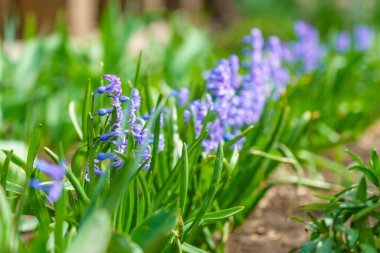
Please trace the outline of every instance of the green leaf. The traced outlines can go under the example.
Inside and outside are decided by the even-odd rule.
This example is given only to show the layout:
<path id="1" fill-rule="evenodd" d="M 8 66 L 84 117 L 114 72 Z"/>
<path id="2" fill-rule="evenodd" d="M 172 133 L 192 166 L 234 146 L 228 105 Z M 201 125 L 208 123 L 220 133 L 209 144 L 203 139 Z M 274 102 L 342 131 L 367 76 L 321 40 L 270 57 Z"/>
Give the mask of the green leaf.
<path id="1" fill-rule="evenodd" d="M 186 200 L 188 188 L 189 168 L 188 162 L 188 158 L 187 149 L 185 144 L 183 144 L 182 155 L 183 159 L 182 160 L 181 181 L 180 192 L 180 204 L 181 212 L 183 213 L 185 209 Z"/>
<path id="2" fill-rule="evenodd" d="M 85 164 L 85 160 L 87 153 L 87 146 L 85 145 L 81 145 L 75 152 L 71 160 L 71 168 L 73 172 L 76 177 L 80 178 L 82 170 L 83 164 Z"/>
<path id="3" fill-rule="evenodd" d="M 80 140 L 83 140 L 83 133 L 79 125 L 75 112 L 75 102 L 73 101 L 72 100 L 69 104 L 69 115 L 72 123 L 76 132 L 77 133 Z"/>
<path id="4" fill-rule="evenodd" d="M 350 247 L 353 247 L 354 245 L 357 241 L 359 237 L 359 234 L 357 230 L 355 229 L 347 229 L 346 234 L 347 240 Z"/>
<path id="5" fill-rule="evenodd" d="M 15 164 L 19 166 L 26 171 L 26 164 L 24 160 L 17 156 L 18 155 L 13 154 L 11 157 L 11 161 Z M 2 150 L 5 155 L 8 155 L 10 151 L 4 150 Z"/>
<path id="6" fill-rule="evenodd" d="M 81 253 L 85 252 L 98 253 L 102 253 L 106 252 L 107 247 L 112 235 L 111 220 L 108 212 L 102 209 L 97 209 L 99 210 L 94 211 L 91 215 L 80 228 L 78 234 L 75 238 L 73 242 L 67 249 L 65 252 L 70 253 Z"/>
<path id="7" fill-rule="evenodd" d="M 292 217 L 288 219 L 291 221 L 296 221 L 301 223 L 306 224 L 305 218 L 304 220 L 302 217 L 298 216 L 292 216 Z"/>
<path id="8" fill-rule="evenodd" d="M 181 246 L 183 252 L 188 253 L 207 253 L 207 251 L 205 251 L 194 246 L 186 243 L 183 243 Z"/>
<path id="9" fill-rule="evenodd" d="M 139 77 L 140 75 L 140 71 L 142 59 L 142 50 L 140 50 L 137 63 L 136 71 L 134 80 L 133 84 L 136 86 L 138 86 Z"/>
<path id="10" fill-rule="evenodd" d="M 88 125 L 88 114 L 91 112 L 92 90 L 91 80 L 89 80 L 87 84 L 87 85 L 84 98 L 82 116 L 82 126 L 83 140 L 85 140 L 86 141 L 88 137 L 88 130 L 89 132 Z"/>
<path id="11" fill-rule="evenodd" d="M 367 197 L 367 186 L 366 182 L 365 177 L 362 177 L 362 178 L 360 182 L 357 190 L 356 199 L 357 200 L 362 202 L 366 201 Z"/>
<path id="12" fill-rule="evenodd" d="M 160 127 L 161 121 L 161 117 L 157 117 L 156 120 L 154 128 L 154 138 L 152 154 L 152 158 L 150 168 L 152 169 L 149 171 L 152 171 L 156 169 L 156 165 L 158 157 L 159 149 L 159 143 L 160 131 L 161 125 Z"/>
<path id="13" fill-rule="evenodd" d="M 300 252 L 301 253 L 313 253 L 316 251 L 314 251 L 316 247 L 318 242 L 320 241 L 318 240 L 314 241 L 311 241 L 306 243 L 302 245 Z"/>
<path id="14" fill-rule="evenodd" d="M 85 204 L 89 204 L 91 202 L 86 194 L 84 189 L 81 184 L 79 180 L 74 174 L 69 167 L 66 170 L 66 176 L 69 180 L 76 192 L 80 200 Z"/>
<path id="15" fill-rule="evenodd" d="M 58 155 L 57 155 L 51 150 L 47 147 L 45 145 L 44 149 L 45 151 L 54 162 L 58 164 L 59 163 L 59 159 Z"/>
<path id="16" fill-rule="evenodd" d="M 151 201 L 150 192 L 148 188 L 148 185 L 144 176 L 141 172 L 139 172 L 137 177 L 139 182 L 140 187 L 142 191 L 144 199 L 146 212 L 145 211 L 145 216 L 147 216 L 151 215 L 152 211 L 152 205 Z"/>
<path id="17" fill-rule="evenodd" d="M 319 246 L 319 243 L 317 247 L 316 253 L 331 253 L 334 242 L 334 239 L 330 237 L 326 238 L 324 238 L 320 241 L 322 242 L 321 246 Z"/>
<path id="18" fill-rule="evenodd" d="M 41 140 L 42 132 L 42 125 L 40 124 L 36 129 L 33 135 L 29 146 L 27 158 L 27 172 L 27 179 L 29 180 L 30 177 L 33 171 L 33 169 L 34 161 L 37 155 Z"/>
<path id="19" fill-rule="evenodd" d="M 10 162 L 12 158 L 13 150 L 10 150 L 8 154 L 7 155 L 2 167 L 1 173 L 0 184 L 3 188 L 4 191 L 6 191 L 7 181 L 8 171 Z"/>
<path id="20" fill-rule="evenodd" d="M 27 156 L 26 171 L 26 179 L 24 185 L 24 191 L 17 205 L 14 218 L 13 217 L 16 228 L 20 225 L 18 223 L 26 200 L 29 196 L 29 192 L 30 190 L 29 185 L 30 179 L 34 169 L 34 162 L 37 155 L 41 140 L 42 132 L 42 126 L 40 123 L 36 129 L 35 129 L 34 133 L 31 137 L 31 141 L 29 147 Z"/>
<path id="21" fill-rule="evenodd" d="M 250 131 L 254 129 L 255 126 L 253 125 L 246 128 L 246 129 L 229 141 L 226 142 L 224 146 L 224 150 L 225 152 L 229 150 L 231 146 L 232 146 L 241 139 L 245 137 Z"/>
<path id="22" fill-rule="evenodd" d="M 336 197 L 335 196 L 331 196 L 320 194 L 315 194 L 314 196 L 317 198 L 324 200 L 331 201 L 335 201 L 336 199 Z"/>
<path id="23" fill-rule="evenodd" d="M 374 149 L 372 149 L 371 152 L 371 157 L 370 166 L 372 170 L 373 170 L 377 177 L 378 178 L 380 178 L 380 170 L 379 157 L 377 151 Z"/>
<path id="24" fill-rule="evenodd" d="M 295 164 L 295 161 L 292 159 L 285 157 L 275 155 L 259 150 L 252 148 L 248 151 L 252 154 L 258 156 L 264 157 L 264 158 L 279 162 L 286 163 Z"/>
<path id="25" fill-rule="evenodd" d="M 8 202 L 5 193 L 2 188 L 1 186 L 0 188 L 0 240 L 1 250 L 4 252 L 18 252 L 18 247 L 19 241 L 14 224 L 12 223 L 13 219 L 12 218 L 13 216 Z"/>
<path id="26" fill-rule="evenodd" d="M 192 230 L 197 228 L 197 227 L 201 221 L 206 212 L 213 202 L 217 191 L 223 167 L 223 158 L 224 160 L 223 151 L 223 145 L 219 142 L 215 164 L 213 175 L 212 177 L 210 186 L 203 200 L 202 204 L 196 217 L 194 220 L 185 232 L 184 236 L 183 241 L 186 241 L 187 237 L 191 234 Z"/>
<path id="27" fill-rule="evenodd" d="M 7 181 L 6 184 L 6 189 L 8 192 L 12 192 L 18 194 L 22 194 L 24 192 L 24 188 L 21 186 L 17 184 Z"/>
<path id="28" fill-rule="evenodd" d="M 137 227 L 132 231 L 131 236 L 132 241 L 136 243 L 140 246 L 144 253 L 156 253 L 161 251 L 167 244 L 171 237 L 171 233 L 177 223 L 177 219 L 176 212 L 175 208 L 160 210 L 156 212 Z"/>
<path id="29" fill-rule="evenodd" d="M 359 155 L 358 155 L 352 151 L 350 150 L 346 150 L 346 152 L 348 152 L 351 156 L 360 166 L 365 167 L 365 163 L 364 162 Z"/>
<path id="30" fill-rule="evenodd" d="M 94 126 L 94 119 L 91 113 L 88 113 L 87 118 L 87 129 L 86 131 L 88 132 L 87 137 L 87 158 L 88 168 L 89 178 L 90 180 L 88 189 L 87 193 L 90 198 L 92 197 L 95 189 L 96 181 L 96 176 L 94 170 L 94 166 L 95 150 L 93 142 L 94 142 L 94 130 L 93 132 Z"/>
<path id="31" fill-rule="evenodd" d="M 112 253 L 144 253 L 141 248 L 128 237 L 116 234 L 113 234 L 110 242 L 109 245 L 107 252 Z"/>
<path id="32" fill-rule="evenodd" d="M 180 172 L 180 166 L 184 157 L 182 156 L 177 162 L 173 169 L 170 171 L 170 175 L 169 176 L 162 185 L 162 186 L 158 191 L 155 200 L 155 205 L 156 207 L 161 206 L 165 204 L 164 200 L 170 192 L 173 193 L 173 192 L 176 188 L 172 186 L 178 182 L 177 178 Z M 188 150 L 189 161 L 191 156 L 195 157 L 199 157 L 199 148 L 201 148 L 202 140 L 206 137 L 207 133 L 206 131 L 205 133 L 201 134 L 190 146 Z M 191 165 L 190 161 L 189 165 Z"/>
<path id="33" fill-rule="evenodd" d="M 231 172 L 235 169 L 238 163 L 239 159 L 239 151 L 237 147 L 236 146 L 233 150 L 233 152 L 230 158 L 229 165 L 230 170 L 231 168 Z"/>
<path id="34" fill-rule="evenodd" d="M 216 212 L 212 212 L 205 214 L 202 218 L 202 222 L 212 222 L 227 218 L 232 216 L 242 211 L 245 208 L 242 206 L 236 206 L 238 207 L 234 207 L 222 210 Z"/>
<path id="35" fill-rule="evenodd" d="M 334 209 L 339 207 L 339 205 L 335 203 L 315 203 L 317 204 L 313 204 L 299 207 L 300 210 L 327 210 Z"/>
<path id="36" fill-rule="evenodd" d="M 363 253 L 377 253 L 378 251 L 373 246 L 366 244 L 360 244 L 360 249 L 361 249 Z"/>
<path id="37" fill-rule="evenodd" d="M 333 188 L 333 187 L 334 186 L 327 182 L 319 180 L 310 179 L 302 177 L 293 176 L 282 178 L 280 178 L 274 179 L 271 183 L 272 185 L 277 184 L 284 184 L 282 183 L 289 184 L 296 184 L 300 186 L 304 186 L 312 188 L 329 190 Z"/>
<path id="38" fill-rule="evenodd" d="M 365 167 L 357 165 L 356 165 L 349 167 L 349 170 L 353 170 L 362 172 L 366 178 L 367 177 L 375 186 L 379 187 L 379 183 L 378 179 L 374 173 L 370 170 Z"/>
<path id="39" fill-rule="evenodd" d="M 66 213 L 66 192 L 62 190 L 62 195 L 55 204 L 55 215 L 54 236 L 54 240 L 55 252 L 60 253 L 58 252 L 63 252 L 64 248 L 64 230 L 63 225 Z"/>
<path id="40" fill-rule="evenodd" d="M 380 208 L 380 203 L 378 204 L 376 204 L 362 209 L 356 213 L 354 215 L 352 220 L 354 221 L 366 216 L 370 214 L 375 210 L 378 208 Z"/>

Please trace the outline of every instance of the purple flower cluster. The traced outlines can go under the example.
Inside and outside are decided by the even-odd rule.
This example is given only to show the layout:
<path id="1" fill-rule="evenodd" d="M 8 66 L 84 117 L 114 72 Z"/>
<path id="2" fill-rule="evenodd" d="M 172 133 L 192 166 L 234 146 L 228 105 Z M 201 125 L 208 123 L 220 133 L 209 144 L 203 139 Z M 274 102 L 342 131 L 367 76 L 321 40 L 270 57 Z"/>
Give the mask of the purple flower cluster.
<path id="1" fill-rule="evenodd" d="M 111 167 L 120 168 L 123 164 L 122 160 L 113 152 L 125 153 L 127 148 L 129 134 L 132 134 L 137 146 L 135 150 L 136 155 L 143 152 L 142 161 L 143 165 L 145 162 L 144 171 L 150 168 L 150 160 L 152 149 L 151 145 L 148 145 L 145 150 L 141 150 L 144 139 L 149 138 L 151 144 L 153 139 L 153 134 L 150 134 L 148 130 L 143 128 L 146 122 L 144 118 L 135 116 L 139 110 L 141 105 L 141 98 L 137 89 L 131 89 L 130 97 L 123 96 L 122 93 L 121 82 L 119 78 L 113 75 L 103 75 L 103 78 L 110 82 L 105 86 L 99 87 L 96 92 L 98 94 L 106 94 L 111 100 L 109 108 L 100 108 L 97 113 L 100 116 L 112 115 L 113 111 L 115 116 L 110 121 L 111 127 L 109 132 L 103 133 L 98 137 L 102 144 L 102 149 L 106 144 L 110 143 L 113 150 L 109 152 L 99 152 L 95 158 L 94 173 L 101 176 L 103 173 L 99 166 L 102 161 L 108 159 L 113 159 Z M 160 136 L 160 139 L 159 152 L 164 148 L 163 137 Z M 86 177 L 89 181 L 89 174 L 87 170 Z M 125 104 L 124 109 L 123 108 L 122 104 Z M 149 115 L 145 118 L 148 119 Z"/>
<path id="2" fill-rule="evenodd" d="M 339 52 L 344 52 L 348 51 L 351 47 L 351 42 L 350 33 L 347 31 L 342 31 L 337 33 L 334 39 L 334 45 L 335 49 Z"/>
<path id="3" fill-rule="evenodd" d="M 207 123 L 206 127 L 209 131 L 209 135 L 203 142 L 206 153 L 216 150 L 219 142 L 228 141 L 241 133 L 242 129 L 257 122 L 260 118 L 269 97 L 276 99 L 283 92 L 290 81 L 289 68 L 296 70 L 296 76 L 312 72 L 321 66 L 325 52 L 325 48 L 319 41 L 319 35 L 316 29 L 304 21 L 296 21 L 294 28 L 297 39 L 289 43 L 282 43 L 278 37 L 272 36 L 265 42 L 260 29 L 253 29 L 249 35 L 243 38 L 243 44 L 247 46 L 242 52 L 243 56 L 240 67 L 238 56 L 234 55 L 227 59 L 220 60 L 214 69 L 206 72 L 204 76 L 207 92 L 205 100 L 198 99 L 190 103 L 184 113 L 185 123 L 189 122 L 193 116 L 197 134 L 199 135 L 204 124 L 204 120 L 208 110 L 217 115 L 216 119 Z M 357 26 L 354 31 L 354 45 L 357 50 L 362 51 L 371 47 L 374 36 L 373 31 L 366 26 Z M 342 52 L 347 50 L 351 47 L 350 34 L 344 31 L 338 34 L 335 41 L 337 49 Z M 174 96 L 179 100 L 180 107 L 184 105 L 183 101 L 187 101 L 188 91 L 184 100 L 181 92 L 174 92 Z M 235 144 L 240 148 L 244 142 L 244 138 Z"/>
<path id="4" fill-rule="evenodd" d="M 372 45 L 373 44 L 375 35 L 373 30 L 370 28 L 366 26 L 362 25 L 357 25 L 354 29 L 354 45 L 356 50 L 361 51 L 365 51 L 369 49 Z"/>
<path id="5" fill-rule="evenodd" d="M 59 165 L 46 162 L 42 160 L 37 160 L 35 165 L 36 169 L 45 174 L 52 182 L 43 182 L 40 180 L 35 178 L 31 179 L 30 184 L 31 188 L 40 189 L 48 192 L 48 199 L 53 202 L 56 202 L 60 197 L 62 193 L 63 187 L 63 180 L 66 173 L 66 169 L 64 163 L 60 163 Z"/>
<path id="6" fill-rule="evenodd" d="M 180 108 L 184 107 L 187 103 L 188 102 L 190 93 L 188 89 L 186 88 L 182 88 L 178 91 L 173 90 L 171 95 L 176 98 L 177 102 L 177 103 L 179 107 Z"/>
<path id="7" fill-rule="evenodd" d="M 197 134 L 199 135 L 202 129 L 203 123 L 208 111 L 208 110 L 213 108 L 213 103 L 210 94 L 206 94 L 206 101 L 199 99 L 196 100 L 191 103 L 188 108 L 184 113 L 185 123 L 189 123 L 191 117 L 193 114 L 195 126 Z"/>
<path id="8" fill-rule="evenodd" d="M 192 114 L 194 116 L 196 129 L 198 136 L 202 128 L 204 119 L 208 109 L 211 108 L 213 113 L 217 113 L 217 118 L 212 122 L 208 123 L 209 135 L 203 143 L 206 153 L 216 150 L 219 142 L 227 141 L 233 138 L 241 132 L 242 127 L 251 125 L 258 121 L 261 115 L 267 100 L 272 95 L 276 98 L 284 90 L 289 81 L 289 74 L 287 69 L 283 65 L 283 58 L 284 54 L 281 42 L 277 37 L 270 37 L 266 44 L 260 30 L 254 28 L 249 36 L 244 37 L 243 42 L 248 47 L 243 50 L 244 57 L 243 68 L 240 67 L 238 56 L 233 55 L 228 59 L 221 60 L 214 69 L 205 73 L 206 88 L 210 94 L 206 94 L 206 101 L 198 100 L 193 101 L 185 112 L 185 121 L 188 122 Z M 244 142 L 244 138 L 236 144 L 240 149 Z"/>
<path id="9" fill-rule="evenodd" d="M 347 31 L 338 32 L 334 38 L 334 47 L 336 51 L 343 53 L 348 51 L 352 49 L 352 48 L 360 52 L 366 51 L 371 48 L 374 42 L 374 31 L 370 28 L 366 26 L 362 25 L 358 25 L 354 27 L 353 36 Z"/>
<path id="10" fill-rule="evenodd" d="M 287 57 L 291 64 L 298 65 L 299 67 L 299 72 L 304 73 L 308 73 L 317 69 L 321 62 L 322 58 L 324 54 L 324 49 L 319 42 L 319 35 L 316 29 L 312 26 L 304 21 L 299 20 L 295 22 L 294 28 L 297 38 L 297 40 L 290 43 L 286 45 L 289 49 Z"/>

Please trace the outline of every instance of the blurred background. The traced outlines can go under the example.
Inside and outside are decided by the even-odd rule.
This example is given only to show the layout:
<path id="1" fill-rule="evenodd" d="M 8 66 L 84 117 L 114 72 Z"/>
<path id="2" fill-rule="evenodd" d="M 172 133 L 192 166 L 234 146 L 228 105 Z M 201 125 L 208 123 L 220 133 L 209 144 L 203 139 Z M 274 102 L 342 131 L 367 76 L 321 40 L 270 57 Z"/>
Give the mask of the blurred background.
<path id="1" fill-rule="evenodd" d="M 190 16 L 191 21 L 199 25 L 207 23 L 225 28 L 238 22 L 258 23 L 266 21 L 268 26 L 277 26 L 281 24 L 282 28 L 289 22 L 296 19 L 305 19 L 325 31 L 332 26 L 344 27 L 357 23 L 379 23 L 380 5 L 377 0 L 321 0 L 317 1 L 307 0 L 284 0 L 280 1 L 270 0 L 194 0 L 190 1 L 182 0 L 120 0 L 116 1 L 104 0 L 1 0 L 0 24 L 3 38 L 9 20 L 16 19 L 17 38 L 22 38 L 31 26 L 32 22 L 39 35 L 45 35 L 51 33 L 55 30 L 58 18 L 66 19 L 69 33 L 75 35 L 81 35 L 93 32 L 97 29 L 105 9 L 111 2 L 118 4 L 121 11 L 132 12 L 139 15 L 145 15 L 151 13 L 159 13 L 163 15 L 169 15 L 173 12 L 181 12 Z M 277 31 L 282 31 L 283 29 L 272 27 Z"/>
<path id="2" fill-rule="evenodd" d="M 76 137 L 69 115 L 68 106 L 71 101 L 75 101 L 75 112 L 80 113 L 82 99 L 86 85 L 90 81 L 94 87 L 98 86 L 102 73 L 113 73 L 119 75 L 124 80 L 132 80 L 136 69 L 138 55 L 142 52 L 141 76 L 137 85 L 166 92 L 183 86 L 202 87 L 203 82 L 202 73 L 213 66 L 218 59 L 241 50 L 241 38 L 254 27 L 260 28 L 266 36 L 275 34 L 284 40 L 293 39 L 293 25 L 295 20 L 303 19 L 317 27 L 322 38 L 338 30 L 350 29 L 356 24 L 366 24 L 376 28 L 380 25 L 380 1 L 372 0 L 216 0 L 125 0 L 117 1 L 95 0 L 0 0 L 0 139 L 28 140 L 29 131 L 38 121 L 47 126 L 45 132 L 47 145 L 56 146 L 60 140 L 66 149 Z"/>

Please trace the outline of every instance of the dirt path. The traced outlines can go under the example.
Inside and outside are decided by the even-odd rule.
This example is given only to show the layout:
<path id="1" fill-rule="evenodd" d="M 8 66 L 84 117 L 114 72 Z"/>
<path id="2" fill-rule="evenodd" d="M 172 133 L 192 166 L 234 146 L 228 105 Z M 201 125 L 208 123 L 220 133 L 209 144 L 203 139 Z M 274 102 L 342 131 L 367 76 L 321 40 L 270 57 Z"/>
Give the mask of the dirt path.
<path id="1" fill-rule="evenodd" d="M 266 195 L 259 204 L 258 208 L 252 213 L 247 221 L 239 228 L 234 231 L 229 238 L 228 251 L 230 253 L 285 253 L 299 246 L 308 239 L 308 235 L 305 233 L 303 224 L 288 220 L 291 216 L 303 214 L 296 210 L 297 207 L 318 201 L 313 196 L 313 192 L 309 189 L 288 185 L 279 185 L 272 188 Z M 369 157 L 371 148 L 374 147 L 380 150 L 380 121 L 373 126 L 358 140 L 354 143 L 348 145 L 349 148 L 363 157 L 367 161 Z"/>

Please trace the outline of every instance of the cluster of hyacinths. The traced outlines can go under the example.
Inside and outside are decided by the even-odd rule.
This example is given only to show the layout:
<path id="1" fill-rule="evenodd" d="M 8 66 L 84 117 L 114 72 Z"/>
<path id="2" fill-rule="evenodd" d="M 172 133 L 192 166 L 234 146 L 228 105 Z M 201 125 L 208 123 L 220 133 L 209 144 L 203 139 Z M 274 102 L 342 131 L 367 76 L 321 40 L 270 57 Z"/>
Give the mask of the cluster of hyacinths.
<path id="1" fill-rule="evenodd" d="M 230 140 L 241 133 L 242 128 L 253 124 L 259 120 L 267 100 L 269 96 L 278 97 L 289 82 L 289 71 L 283 66 L 284 57 L 283 46 L 279 38 L 274 36 L 270 37 L 266 44 L 260 30 L 254 28 L 249 35 L 243 38 L 243 42 L 247 47 L 243 49 L 243 59 L 240 65 L 238 56 L 233 55 L 228 59 L 221 60 L 214 69 L 205 73 L 206 88 L 209 92 L 206 96 L 206 102 L 200 99 L 193 101 L 185 112 L 185 121 L 189 122 L 191 114 L 194 117 L 197 134 L 199 135 L 206 115 L 209 108 L 210 110 L 218 115 L 215 121 L 208 123 L 209 137 L 202 143 L 206 153 L 216 150 L 218 143 Z M 239 150 L 245 141 L 243 137 L 236 145 Z"/>
<path id="2" fill-rule="evenodd" d="M 142 152 L 142 164 L 145 164 L 143 168 L 144 170 L 148 170 L 150 166 L 150 160 L 152 148 L 149 144 L 145 150 L 140 149 L 143 143 L 144 139 L 149 138 L 151 144 L 153 143 L 153 134 L 150 134 L 148 130 L 143 128 L 148 118 L 149 120 L 149 115 L 145 115 L 144 117 L 139 117 L 135 115 L 139 111 L 141 103 L 141 98 L 137 89 L 132 88 L 130 97 L 122 95 L 121 81 L 117 76 L 111 75 L 103 75 L 103 78 L 110 82 L 107 84 L 97 89 L 96 94 L 106 94 L 111 100 L 109 108 L 102 108 L 98 109 L 97 114 L 101 117 L 109 115 L 114 111 L 116 116 L 111 118 L 109 121 L 111 125 L 110 132 L 102 133 L 99 138 L 101 145 L 100 149 L 101 151 L 106 144 L 110 143 L 113 150 L 109 152 L 99 152 L 95 158 L 94 173 L 97 175 L 101 175 L 104 173 L 99 166 L 101 162 L 107 159 L 112 159 L 111 167 L 120 168 L 123 164 L 122 160 L 116 155 L 114 151 L 121 153 L 125 153 L 127 148 L 129 135 L 132 134 L 137 146 L 135 150 L 136 155 Z M 160 136 L 160 140 L 159 151 L 162 151 L 164 147 L 164 140 L 162 136 Z M 87 170 L 86 177 L 89 181 L 89 174 Z M 125 105 L 123 109 L 123 104 Z"/>
<path id="3" fill-rule="evenodd" d="M 214 69 L 205 73 L 206 88 L 208 92 L 205 96 L 205 100 L 198 99 L 190 103 L 184 114 L 186 124 L 193 114 L 197 134 L 199 135 L 209 109 L 219 116 L 212 122 L 208 123 L 209 137 L 202 142 L 206 153 L 216 150 L 219 142 L 228 141 L 241 133 L 242 129 L 255 123 L 259 120 L 269 96 L 275 99 L 283 92 L 290 81 L 290 72 L 297 76 L 306 74 L 316 70 L 322 65 L 322 61 L 325 54 L 325 46 L 320 43 L 318 31 L 309 24 L 303 21 L 296 21 L 294 27 L 296 40 L 283 44 L 277 36 L 270 36 L 266 43 L 259 29 L 253 29 L 249 35 L 243 38 L 243 44 L 248 47 L 243 48 L 241 65 L 238 56 L 233 55 L 228 59 L 221 59 Z M 357 26 L 354 31 L 355 49 L 362 51 L 368 49 L 373 43 L 373 31 L 366 26 Z M 240 149 L 246 140 L 243 138 L 235 145 Z M 188 94 L 183 91 L 176 93 L 178 99 L 182 101 L 181 94 Z"/>
<path id="4" fill-rule="evenodd" d="M 283 45 L 284 51 L 284 58 L 286 62 L 297 69 L 298 74 L 304 74 L 309 73 L 317 69 L 320 65 L 323 57 L 325 53 L 325 49 L 321 44 L 319 38 L 319 33 L 314 27 L 307 23 L 301 20 L 295 22 L 294 27 L 294 31 L 296 36 L 296 40 Z"/>
<path id="5" fill-rule="evenodd" d="M 353 34 L 346 30 L 338 32 L 334 38 L 334 47 L 336 51 L 343 53 L 347 52 L 351 50 L 355 50 L 360 52 L 364 52 L 372 47 L 374 40 L 375 34 L 374 30 L 366 26 L 362 25 L 356 25 L 353 30 Z"/>

